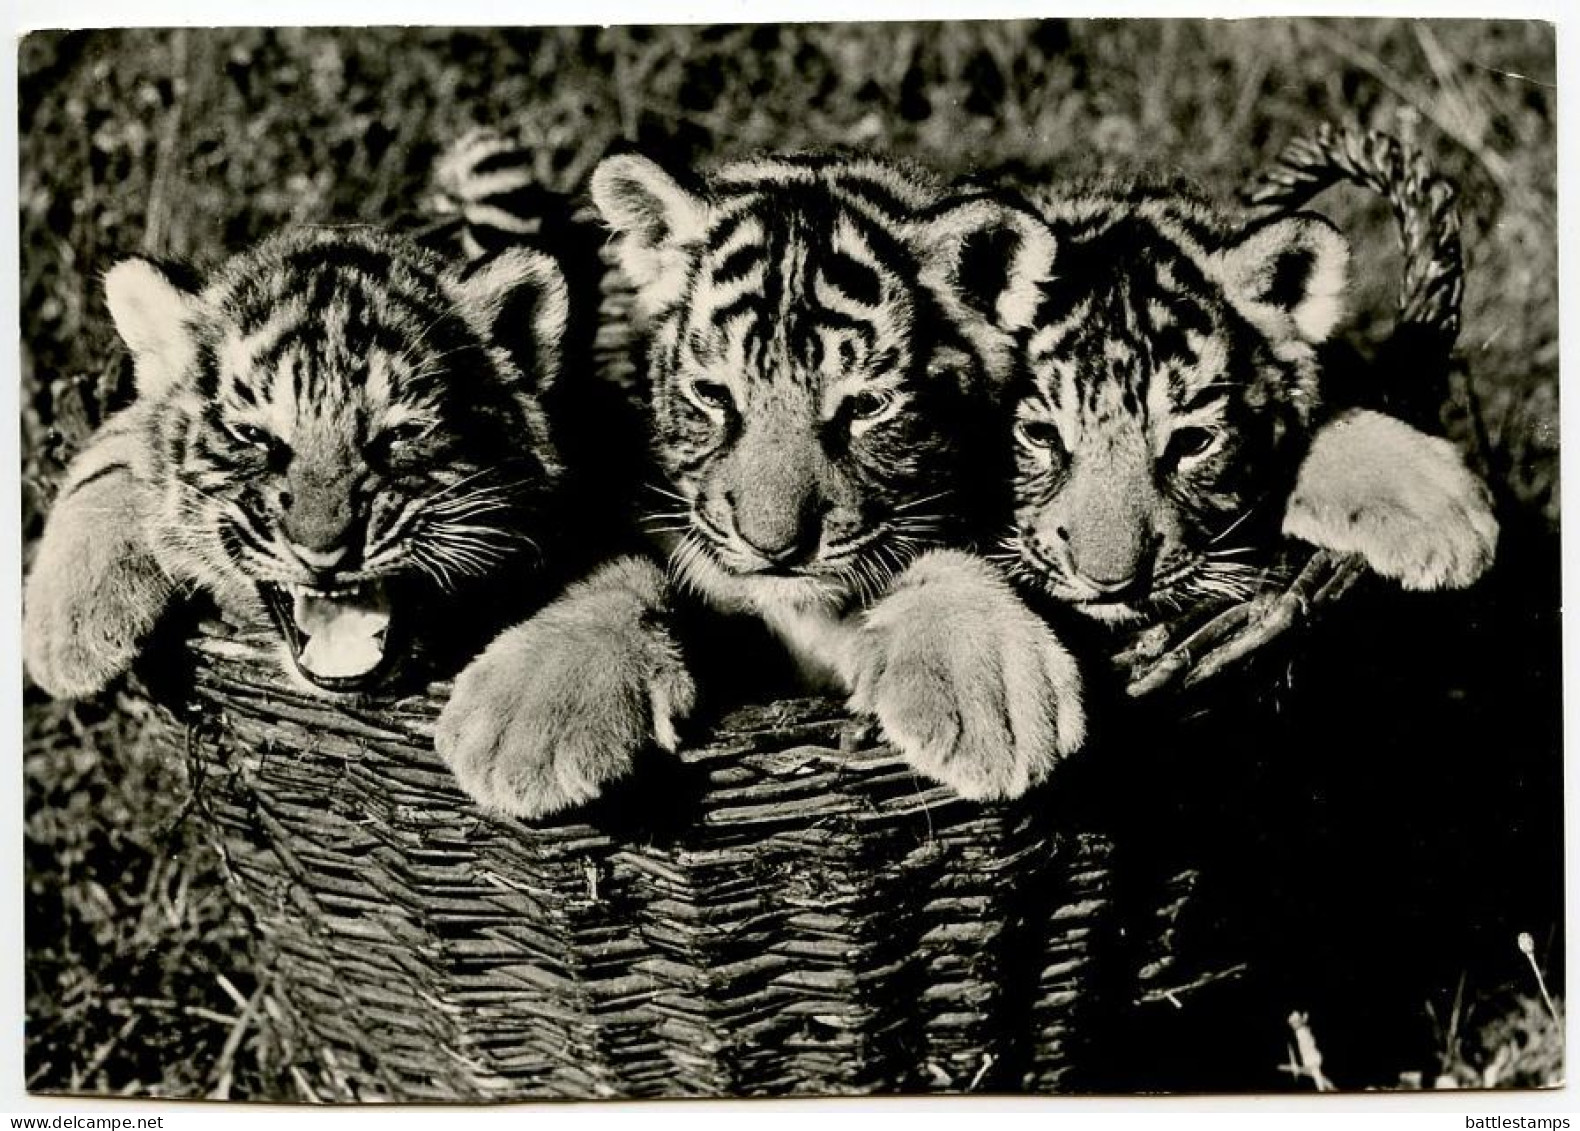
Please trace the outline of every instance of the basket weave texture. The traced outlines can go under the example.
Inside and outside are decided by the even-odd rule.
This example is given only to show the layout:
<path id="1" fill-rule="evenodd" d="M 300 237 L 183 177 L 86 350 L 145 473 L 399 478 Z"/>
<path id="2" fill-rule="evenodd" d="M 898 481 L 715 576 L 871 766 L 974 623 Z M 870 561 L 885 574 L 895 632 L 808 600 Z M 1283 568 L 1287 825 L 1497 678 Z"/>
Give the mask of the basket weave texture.
<path id="1" fill-rule="evenodd" d="M 887 747 L 870 744 L 834 704 L 806 699 L 739 711 L 722 721 L 710 742 L 681 754 L 684 821 L 638 835 L 576 823 L 530 825 L 480 816 L 431 750 L 431 726 L 442 698 L 410 698 L 363 711 L 332 707 L 283 685 L 271 644 L 210 626 L 192 644 L 199 662 L 187 746 L 203 809 L 277 968 L 278 988 L 318 1075 L 312 1086 L 322 1099 L 481 1099 L 854 1093 L 905 1090 L 1065 1090 L 1078 1086 L 1082 1024 L 1102 1002 L 1101 939 L 1114 928 L 1109 899 L 1111 842 L 1100 834 L 1048 827 L 1034 806 L 979 806 L 921 780 Z"/>

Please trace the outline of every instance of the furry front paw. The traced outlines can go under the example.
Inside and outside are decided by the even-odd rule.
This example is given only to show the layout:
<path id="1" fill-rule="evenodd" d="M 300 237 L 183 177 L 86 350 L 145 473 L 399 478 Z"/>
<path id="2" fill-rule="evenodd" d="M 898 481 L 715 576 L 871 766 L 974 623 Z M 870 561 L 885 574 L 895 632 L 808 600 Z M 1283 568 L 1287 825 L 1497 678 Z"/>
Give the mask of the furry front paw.
<path id="1" fill-rule="evenodd" d="M 39 686 L 57 698 L 78 698 L 96 694 L 130 667 L 167 606 L 174 587 L 170 579 L 148 553 L 132 512 L 128 510 L 126 476 L 109 475 L 60 501 L 52 513 L 29 574 L 24 593 L 23 658 L 28 673 Z"/>
<path id="2" fill-rule="evenodd" d="M 1427 435 L 1394 418 L 1370 411 L 1357 411 L 1339 417 L 1319 430 L 1301 467 L 1284 519 L 1284 533 L 1330 550 L 1361 555 L 1375 572 L 1398 581 L 1405 588 L 1423 590 L 1466 587 L 1478 579 L 1493 561 L 1499 531 L 1486 488 L 1466 466 L 1451 442 Z"/>
<path id="3" fill-rule="evenodd" d="M 484 808 L 523 818 L 542 817 L 593 800 L 605 785 L 628 774 L 638 752 L 653 743 L 672 750 L 677 743 L 676 722 L 690 713 L 696 688 L 673 641 L 651 616 L 653 586 L 662 584 L 645 573 L 645 563 L 631 566 L 643 584 L 635 591 L 618 569 L 584 583 L 528 621 L 504 633 L 462 672 L 436 726 L 435 746 L 468 794 Z"/>
<path id="4" fill-rule="evenodd" d="M 987 563 L 962 553 L 940 551 L 923 556 L 902 575 L 894 590 L 867 613 L 858 648 L 851 708 L 875 715 L 887 736 L 920 774 L 944 783 L 968 799 L 1016 798 L 1047 775 L 1060 756 L 1074 752 L 1082 744 L 1085 729 L 1079 675 L 1074 661 L 1045 623 L 1025 607 Z"/>

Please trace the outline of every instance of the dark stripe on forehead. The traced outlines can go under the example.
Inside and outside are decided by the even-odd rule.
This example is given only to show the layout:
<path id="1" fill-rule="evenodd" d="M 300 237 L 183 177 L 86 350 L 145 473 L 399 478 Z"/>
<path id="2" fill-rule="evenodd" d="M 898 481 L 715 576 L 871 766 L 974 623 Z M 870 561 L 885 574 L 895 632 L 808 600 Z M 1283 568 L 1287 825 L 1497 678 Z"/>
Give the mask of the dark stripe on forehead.
<path id="1" fill-rule="evenodd" d="M 326 268 L 335 273 L 353 271 L 374 279 L 386 279 L 391 275 L 394 264 L 389 252 L 354 241 L 334 241 L 314 244 L 288 251 L 282 258 L 281 265 L 288 272 L 308 273 Z"/>
<path id="2" fill-rule="evenodd" d="M 751 270 L 762 262 L 764 249 L 762 245 L 754 243 L 747 243 L 731 252 L 711 271 L 711 280 L 714 285 L 724 286 L 734 283 L 745 277 Z"/>
<path id="3" fill-rule="evenodd" d="M 277 319 L 287 304 L 305 298 L 309 317 L 324 304 L 324 289 L 326 273 L 313 273 L 283 269 L 279 266 L 258 265 L 257 269 L 237 281 L 219 300 L 230 323 L 242 337 L 255 337 Z"/>
<path id="4" fill-rule="evenodd" d="M 796 320 L 809 332 L 815 332 L 821 329 L 850 332 L 861 338 L 865 345 L 869 348 L 873 347 L 877 334 L 877 328 L 873 321 L 852 316 L 841 311 L 820 307 L 815 310 L 809 311 L 802 317 Z"/>
<path id="5" fill-rule="evenodd" d="M 322 364 L 336 365 L 339 378 L 358 385 L 366 378 L 366 355 L 373 351 L 407 358 L 418 368 L 425 357 L 444 356 L 453 369 L 456 354 L 477 344 L 460 315 L 444 306 L 436 307 L 423 296 L 377 286 L 372 280 L 324 270 L 312 278 L 305 315 L 282 329 L 272 341 L 260 344 L 252 359 L 256 368 L 270 370 L 278 366 L 289 351 L 299 348 L 304 355 L 308 379 L 324 376 Z M 330 344 L 324 319 L 333 306 L 344 330 L 340 345 L 348 354 L 331 358 L 323 355 Z"/>
<path id="6" fill-rule="evenodd" d="M 243 336 L 252 336 L 263 329 L 277 311 L 288 290 L 278 273 L 270 274 L 261 270 L 247 274 L 221 298 L 222 306 Z"/>
<path id="7" fill-rule="evenodd" d="M 719 217 L 709 230 L 706 237 L 708 246 L 716 248 L 726 245 L 746 222 L 754 218 L 756 214 L 754 208 L 746 203 L 753 194 L 742 194 L 739 200 L 731 203 L 736 206 Z"/>
<path id="8" fill-rule="evenodd" d="M 1183 330 L 1173 322 L 1152 325 L 1148 337 L 1151 356 L 1156 363 L 1177 362 L 1187 365 L 1195 365 L 1199 359 L 1195 352 L 1190 348 L 1189 341 Z"/>
<path id="9" fill-rule="evenodd" d="M 411 338 L 385 326 L 377 326 L 347 340 L 348 352 L 337 356 L 328 356 L 326 337 L 321 326 L 306 324 L 281 337 L 270 349 L 257 355 L 253 364 L 259 371 L 272 372 L 277 370 L 291 351 L 299 350 L 302 356 L 298 395 L 311 398 L 322 392 L 324 383 L 332 380 L 350 387 L 362 387 L 369 375 L 368 356 L 376 352 L 392 358 L 405 355 L 411 345 Z M 443 370 L 430 374 L 435 381 L 442 381 L 466 364 L 472 343 L 456 338 L 456 344 L 446 350 L 437 351 L 445 354 Z M 415 378 L 423 372 L 421 356 L 409 358 L 413 367 L 409 376 Z M 402 383 L 400 370 L 388 370 L 389 378 L 398 388 Z"/>
<path id="10" fill-rule="evenodd" d="M 764 256 L 766 260 L 762 292 L 762 311 L 770 316 L 781 309 L 789 282 L 783 269 L 792 241 L 805 238 L 805 231 L 791 231 L 794 226 L 786 216 L 785 222 L 769 228 L 764 243 Z M 793 280 L 796 294 L 804 294 L 804 278 Z"/>
<path id="11" fill-rule="evenodd" d="M 1151 290 L 1145 286 L 1146 280 L 1138 280 L 1131 299 L 1140 341 L 1144 343 L 1154 363 L 1178 361 L 1192 366 L 1200 360 L 1189 342 L 1189 333 L 1203 334 L 1211 329 L 1212 323 L 1207 313 L 1185 296 L 1159 287 Z"/>
<path id="12" fill-rule="evenodd" d="M 841 195 L 853 198 L 878 210 L 891 220 L 916 216 L 916 210 L 911 203 L 901 199 L 889 187 L 874 180 L 852 177 L 838 181 L 837 190 Z"/>
<path id="13" fill-rule="evenodd" d="M 842 253 L 833 252 L 819 263 L 823 278 L 838 290 L 856 303 L 866 306 L 876 306 L 882 299 L 882 280 L 878 272 L 870 266 Z"/>
<path id="14" fill-rule="evenodd" d="M 708 320 L 713 327 L 721 329 L 726 328 L 737 319 L 747 315 L 755 320 L 761 319 L 766 309 L 766 302 L 762 295 L 748 292 L 737 296 L 729 302 L 710 313 Z M 696 336 L 700 331 L 694 326 L 691 331 L 692 336 Z"/>
<path id="15" fill-rule="evenodd" d="M 336 303 L 349 306 L 366 302 L 358 279 L 333 270 L 322 270 L 307 275 L 305 291 L 308 320 L 312 320 L 326 312 L 330 306 Z"/>
<path id="16" fill-rule="evenodd" d="M 1070 320 L 1089 295 L 1082 289 L 1061 279 L 1044 288 L 1035 318 L 1028 333 L 1034 334 L 1041 329 L 1060 325 Z M 1061 348 L 1071 335 L 1067 330 L 1057 338 L 1042 345 L 1036 354 L 1029 359 L 1034 363 L 1042 362 L 1062 352 Z"/>
<path id="17" fill-rule="evenodd" d="M 1124 411 L 1135 412 L 1144 398 L 1139 396 L 1139 387 L 1148 377 L 1152 369 L 1148 343 L 1137 318 L 1134 279 L 1122 273 L 1104 280 L 1102 289 L 1095 295 L 1090 311 L 1073 336 L 1073 348 L 1066 352 L 1080 364 L 1081 404 L 1087 412 L 1099 412 L 1104 401 L 1117 394 Z"/>
<path id="18" fill-rule="evenodd" d="M 699 359 L 725 335 L 739 346 L 746 375 L 774 376 L 764 370 L 770 351 L 782 348 L 799 364 L 812 365 L 829 348 L 838 348 L 844 365 L 856 362 L 858 345 L 870 353 L 883 331 L 885 270 L 904 276 L 914 273 L 909 250 L 888 226 L 845 197 L 852 185 L 881 196 L 883 207 L 903 208 L 894 194 L 865 180 L 849 179 L 797 182 L 784 173 L 776 183 L 770 170 L 751 181 L 722 183 L 715 194 L 729 211 L 708 231 L 707 247 L 715 250 L 740 240 L 743 225 L 755 225 L 754 235 L 715 264 L 706 251 L 693 257 L 681 297 L 666 315 L 672 329 L 659 338 L 667 370 L 674 372 L 688 350 Z M 856 231 L 883 269 L 834 248 L 835 236 L 843 222 Z M 875 308 L 871 318 L 819 304 L 812 281 L 819 279 L 859 307 Z M 760 268 L 762 281 L 745 293 L 711 296 L 708 289 L 736 290 L 742 280 Z M 949 330 L 918 318 L 915 332 L 930 334 Z M 827 159 L 796 160 L 797 167 L 822 168 Z M 824 340 L 829 331 L 844 336 L 839 343 Z M 709 298 L 723 305 L 708 309 Z"/>
<path id="19" fill-rule="evenodd" d="M 1178 291 L 1167 291 L 1163 300 L 1176 325 L 1184 332 L 1197 335 L 1207 335 L 1215 332 L 1216 326 L 1212 311 L 1189 294 Z"/>

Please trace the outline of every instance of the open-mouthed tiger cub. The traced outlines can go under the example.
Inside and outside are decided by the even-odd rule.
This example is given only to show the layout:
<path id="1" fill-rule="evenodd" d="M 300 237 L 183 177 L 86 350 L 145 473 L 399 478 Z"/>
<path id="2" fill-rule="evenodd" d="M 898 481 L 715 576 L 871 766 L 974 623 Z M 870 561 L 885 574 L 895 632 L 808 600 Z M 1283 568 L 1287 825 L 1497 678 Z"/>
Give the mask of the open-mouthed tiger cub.
<path id="1" fill-rule="evenodd" d="M 1130 196 L 1051 198 L 1039 202 L 1058 249 L 1040 300 L 1015 327 L 1023 344 L 1024 386 L 1015 412 L 1016 506 L 1013 541 L 1024 568 L 1056 597 L 1108 622 L 1146 623 L 1204 603 L 1251 596 L 1264 575 L 1254 549 L 1276 543 L 1278 531 L 1326 549 L 1361 555 L 1372 569 L 1414 589 L 1469 585 L 1490 565 L 1498 533 L 1487 491 L 1450 444 L 1377 412 L 1354 410 L 1324 416 L 1318 350 L 1340 318 L 1348 255 L 1346 241 L 1323 219 L 1304 213 L 1246 227 L 1191 197 L 1140 192 Z"/>
<path id="2" fill-rule="evenodd" d="M 1017 796 L 1081 741 L 1084 726 L 1077 674 L 1068 653 L 983 559 L 943 546 L 965 544 L 1009 474 L 996 421 L 1011 342 L 965 299 L 979 288 L 1007 311 L 1028 300 L 1038 280 L 1024 273 L 1045 233 L 1034 217 L 981 196 L 952 198 L 930 176 L 877 161 L 843 156 L 774 156 L 729 164 L 698 180 L 677 178 L 639 155 L 606 157 L 592 176 L 592 199 L 613 234 L 613 251 L 645 344 L 654 442 L 671 487 L 671 578 L 650 560 L 616 560 L 528 622 L 504 634 L 459 679 L 437 729 L 437 745 L 468 790 L 485 804 L 516 815 L 538 816 L 591 798 L 652 741 L 671 748 L 699 690 L 672 629 L 672 613 L 689 599 L 763 619 L 796 657 L 812 683 L 847 692 L 919 771 L 973 798 Z"/>
<path id="3" fill-rule="evenodd" d="M 526 534 L 561 472 L 538 395 L 556 374 L 567 299 L 554 261 L 518 248 L 463 271 L 392 235 L 357 229 L 306 229 L 277 236 L 230 260 L 199 288 L 144 258 L 118 263 L 105 278 L 109 310 L 136 364 L 136 399 L 104 425 L 70 467 L 47 522 L 25 590 L 24 653 L 28 671 L 43 688 L 61 697 L 94 694 L 129 666 L 175 592 L 202 589 L 240 617 L 272 615 L 292 670 L 320 689 L 350 692 L 383 674 L 409 641 L 415 613 L 429 598 L 494 570 L 529 543 Z"/>

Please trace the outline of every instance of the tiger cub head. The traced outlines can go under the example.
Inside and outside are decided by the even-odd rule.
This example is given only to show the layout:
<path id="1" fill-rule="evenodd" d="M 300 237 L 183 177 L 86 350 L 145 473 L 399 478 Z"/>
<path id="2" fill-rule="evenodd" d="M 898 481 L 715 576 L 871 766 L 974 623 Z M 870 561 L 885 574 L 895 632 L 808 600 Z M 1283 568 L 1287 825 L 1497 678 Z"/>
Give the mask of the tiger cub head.
<path id="1" fill-rule="evenodd" d="M 1009 306 L 1033 292 L 1043 230 L 1033 217 L 985 198 L 952 199 L 926 176 L 873 160 L 800 154 L 735 162 L 702 179 L 683 181 L 638 155 L 605 158 L 591 179 L 593 201 L 614 234 L 614 258 L 629 284 L 645 338 L 657 455 L 674 486 L 678 509 L 668 515 L 685 534 L 673 559 L 682 578 L 715 597 L 756 605 L 841 607 L 874 596 L 916 552 L 943 537 L 969 509 L 973 475 L 991 478 L 983 405 L 1007 367 L 1009 338 L 963 298 L 961 280 L 995 264 L 986 288 Z"/>
<path id="2" fill-rule="evenodd" d="M 460 271 L 401 239 L 367 229 L 311 229 L 276 236 L 227 262 L 204 286 L 190 286 L 151 261 L 131 258 L 110 270 L 105 283 L 113 321 L 134 357 L 139 402 L 148 402 L 151 512 L 146 519 L 155 555 L 173 577 L 212 591 L 222 606 L 271 613 L 296 672 L 320 689 L 345 692 L 368 684 L 398 655 L 412 608 L 503 565 L 531 544 L 524 533 L 561 471 L 538 397 L 555 375 L 566 312 L 566 291 L 552 259 L 518 249 Z"/>
<path id="3" fill-rule="evenodd" d="M 1056 597 L 1103 621 L 1154 621 L 1203 602 L 1248 597 L 1262 574 L 1246 556 L 1277 524 L 1319 395 L 1317 349 L 1338 321 L 1349 249 L 1327 221 L 1303 214 L 1250 226 L 1236 225 L 1191 199 L 1137 199 L 1055 201 L 1044 209 L 1059 246 L 1053 275 L 1030 316 L 1017 326 L 1023 367 L 1014 413 L 1015 513 L 1011 544 L 1020 568 Z"/>

